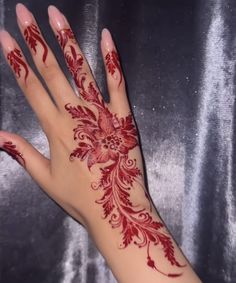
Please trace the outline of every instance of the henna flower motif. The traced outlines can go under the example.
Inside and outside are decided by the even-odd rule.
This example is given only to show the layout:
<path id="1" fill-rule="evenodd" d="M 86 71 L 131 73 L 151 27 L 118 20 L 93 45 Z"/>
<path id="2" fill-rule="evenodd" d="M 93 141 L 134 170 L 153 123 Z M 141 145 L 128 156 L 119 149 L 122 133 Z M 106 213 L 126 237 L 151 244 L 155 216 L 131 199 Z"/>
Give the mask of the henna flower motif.
<path id="1" fill-rule="evenodd" d="M 77 158 L 81 161 L 86 161 L 89 171 L 94 164 L 103 164 L 100 168 L 101 174 L 100 178 L 91 184 L 91 188 L 95 190 L 101 190 L 104 194 L 95 202 L 103 207 L 103 218 L 108 220 L 112 228 L 119 229 L 122 235 L 121 249 L 133 244 L 140 248 L 146 248 L 147 253 L 146 262 L 147 266 L 168 277 L 179 277 L 183 273 L 166 273 L 159 269 L 151 254 L 150 245 L 162 247 L 163 252 L 168 262 L 172 265 L 180 268 L 186 266 L 180 264 L 175 257 L 173 241 L 166 230 L 162 222 L 156 220 L 152 217 L 151 210 L 151 203 L 146 193 L 145 194 L 150 204 L 150 210 L 133 203 L 131 199 L 130 191 L 134 188 L 132 183 L 136 182 L 143 187 L 143 183 L 141 170 L 137 167 L 136 160 L 129 157 L 129 151 L 136 147 L 138 144 L 137 132 L 131 114 L 125 117 L 118 118 L 116 114 L 112 113 L 105 104 L 97 88 L 92 81 L 88 81 L 86 71 L 82 71 L 84 62 L 82 54 L 78 53 L 72 43 L 74 39 L 72 31 L 68 30 L 59 31 L 58 38 L 59 42 L 63 50 L 67 64 L 72 74 L 81 96 L 91 107 L 78 105 L 74 106 L 69 103 L 64 106 L 66 110 L 76 122 L 76 126 L 73 130 L 74 134 L 74 140 L 77 141 L 77 146 L 70 155 L 70 160 Z M 106 55 L 105 61 L 110 74 L 115 78 L 115 73 L 120 74 L 118 88 L 122 80 L 122 75 L 117 53 L 114 50 Z M 105 164 L 110 160 L 110 164 Z"/>
<path id="2" fill-rule="evenodd" d="M 77 106 L 77 107 L 66 105 L 66 109 L 72 116 L 72 118 L 79 118 L 81 122 L 74 131 L 74 138 L 75 140 L 79 138 L 82 140 L 86 137 L 89 142 L 91 143 L 79 142 L 77 147 L 71 154 L 71 158 L 76 157 L 82 160 L 87 159 L 88 168 L 90 168 L 97 163 L 105 163 L 110 160 L 116 161 L 120 155 L 127 155 L 129 150 L 133 149 L 138 143 L 136 136 L 136 130 L 134 125 L 132 122 L 132 118 L 131 114 L 124 118 L 119 119 L 114 115 L 113 115 L 106 109 L 100 110 L 98 118 L 86 107 Z M 94 122 L 90 121 L 94 119 Z M 81 119 L 83 117 L 86 119 Z"/>
<path id="3" fill-rule="evenodd" d="M 115 121 L 118 123 L 116 128 L 112 121 L 112 120 L 104 124 L 100 123 L 99 129 L 94 131 L 95 140 L 93 141 L 93 145 L 94 149 L 88 159 L 88 163 L 89 167 L 96 163 L 104 163 L 110 160 L 115 160 L 121 155 L 127 154 L 129 150 L 133 149 L 137 144 L 137 140 L 135 137 L 136 132 L 132 123 L 131 114 L 125 119 L 121 119 L 121 121 Z"/>

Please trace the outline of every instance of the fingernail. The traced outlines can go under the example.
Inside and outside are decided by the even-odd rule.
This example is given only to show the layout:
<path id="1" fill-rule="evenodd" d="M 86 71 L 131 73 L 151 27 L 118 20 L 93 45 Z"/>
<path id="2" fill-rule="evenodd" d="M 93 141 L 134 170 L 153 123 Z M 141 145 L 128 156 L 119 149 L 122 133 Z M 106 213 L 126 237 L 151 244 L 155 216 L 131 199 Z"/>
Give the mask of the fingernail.
<path id="1" fill-rule="evenodd" d="M 64 28 L 66 24 L 66 22 L 62 14 L 55 6 L 51 5 L 48 8 L 48 12 L 50 20 L 53 26 L 58 30 L 60 30 Z"/>
<path id="2" fill-rule="evenodd" d="M 2 47 L 5 51 L 7 53 L 13 51 L 15 49 L 15 45 L 13 39 L 9 33 L 8 32 L 4 30 L 0 30 L 0 42 L 2 46 Z"/>
<path id="3" fill-rule="evenodd" d="M 102 41 L 104 46 L 108 52 L 112 51 L 113 47 L 114 49 L 114 44 L 110 33 L 108 29 L 104 28 L 102 31 Z"/>
<path id="4" fill-rule="evenodd" d="M 30 26 L 33 21 L 33 17 L 31 13 L 23 4 L 19 3 L 16 6 L 16 11 L 17 17 L 19 20 L 21 25 L 25 27 Z"/>

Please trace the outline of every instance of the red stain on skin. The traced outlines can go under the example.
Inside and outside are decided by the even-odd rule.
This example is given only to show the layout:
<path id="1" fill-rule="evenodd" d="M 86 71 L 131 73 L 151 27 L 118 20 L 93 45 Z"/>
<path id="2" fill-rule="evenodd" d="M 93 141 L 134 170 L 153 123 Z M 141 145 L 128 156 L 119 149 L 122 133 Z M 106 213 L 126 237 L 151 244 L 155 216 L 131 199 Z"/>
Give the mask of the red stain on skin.
<path id="1" fill-rule="evenodd" d="M 16 149 L 16 145 L 14 145 L 11 141 L 7 141 L 6 143 L 5 141 L 2 147 L 2 149 L 6 151 L 9 155 L 21 165 L 24 167 L 25 167 L 25 159 L 24 159 L 22 154 Z"/>
<path id="2" fill-rule="evenodd" d="M 45 64 L 48 52 L 48 49 L 46 44 L 44 41 L 38 28 L 35 24 L 31 24 L 30 26 L 26 27 L 26 29 L 24 31 L 24 36 L 26 41 L 35 54 L 37 53 L 36 46 L 37 48 L 38 44 L 39 42 L 43 48 L 43 55 L 42 59 Z"/>
<path id="3" fill-rule="evenodd" d="M 116 51 L 114 50 L 112 51 L 107 53 L 105 57 L 105 63 L 108 69 L 108 72 L 114 77 L 115 74 L 117 70 L 118 72 L 120 77 L 118 87 L 121 84 L 122 80 L 122 72 L 120 64 L 118 55 Z"/>
<path id="4" fill-rule="evenodd" d="M 21 75 L 22 68 L 23 68 L 25 72 L 25 77 L 24 75 L 25 84 L 29 73 L 28 67 L 24 60 L 23 61 L 23 56 L 20 50 L 16 48 L 15 49 L 11 51 L 7 54 L 7 58 L 15 73 L 17 78 L 20 78 L 22 74 Z"/>
<path id="5" fill-rule="evenodd" d="M 67 43 L 62 42 L 63 35 L 58 34 L 59 42 L 63 49 L 66 61 L 81 95 L 84 100 L 93 106 L 93 111 L 88 107 L 78 105 L 74 106 L 69 103 L 65 104 L 65 108 L 78 125 L 73 129 L 74 135 L 74 140 L 77 141 L 77 146 L 70 155 L 70 160 L 77 158 L 87 163 L 89 170 L 96 164 L 105 164 L 100 170 L 101 175 L 98 181 L 91 184 L 92 189 L 103 191 L 103 196 L 95 202 L 103 207 L 103 218 L 108 220 L 112 228 L 120 228 L 122 235 L 122 243 L 119 248 L 125 248 L 132 243 L 140 248 L 147 248 L 147 265 L 164 275 L 170 277 L 177 277 L 182 275 L 182 273 L 165 273 L 158 269 L 154 260 L 150 257 L 149 244 L 162 246 L 164 254 L 166 258 L 172 266 L 183 267 L 176 259 L 174 253 L 174 246 L 172 241 L 162 222 L 155 221 L 151 215 L 151 210 L 134 205 L 130 199 L 130 192 L 133 188 L 134 183 L 143 184 L 141 171 L 136 165 L 136 160 L 129 158 L 129 151 L 138 146 L 138 142 L 137 131 L 131 113 L 125 117 L 120 118 L 109 110 L 105 104 L 100 93 L 92 81 L 88 81 L 87 74 L 82 70 L 84 61 L 82 55 L 77 53 L 73 42 L 69 42 L 68 37 L 64 37 Z M 105 165 L 108 161 L 110 165 Z"/>
<path id="6" fill-rule="evenodd" d="M 74 35 L 71 29 L 67 28 L 69 29 L 63 29 L 59 31 L 61 32 L 58 32 L 57 37 L 59 43 L 62 49 L 64 50 L 64 49 L 66 45 L 69 40 L 75 44 L 76 44 L 75 36 Z"/>

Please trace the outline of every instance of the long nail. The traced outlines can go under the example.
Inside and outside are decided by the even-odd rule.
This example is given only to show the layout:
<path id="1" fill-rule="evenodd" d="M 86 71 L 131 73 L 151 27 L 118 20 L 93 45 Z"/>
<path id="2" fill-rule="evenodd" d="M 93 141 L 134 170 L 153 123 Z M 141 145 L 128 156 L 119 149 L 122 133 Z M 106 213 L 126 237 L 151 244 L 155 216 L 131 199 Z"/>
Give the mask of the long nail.
<path id="1" fill-rule="evenodd" d="M 16 11 L 17 17 L 19 20 L 20 24 L 24 27 L 26 27 L 32 24 L 33 20 L 33 17 L 31 13 L 23 4 L 19 3 L 16 6 Z"/>
<path id="2" fill-rule="evenodd" d="M 111 52 L 114 48 L 114 44 L 110 33 L 108 29 L 104 28 L 102 31 L 102 41 L 103 45 L 108 52 Z"/>
<path id="3" fill-rule="evenodd" d="M 0 30 L 0 42 L 2 47 L 6 53 L 8 53 L 14 50 L 15 49 L 15 45 L 13 39 L 10 34 L 6 31 L 4 30 Z"/>
<path id="4" fill-rule="evenodd" d="M 55 29 L 60 30 L 61 30 L 66 27 L 66 22 L 62 14 L 55 6 L 51 5 L 48 8 L 48 12 L 50 20 Z"/>

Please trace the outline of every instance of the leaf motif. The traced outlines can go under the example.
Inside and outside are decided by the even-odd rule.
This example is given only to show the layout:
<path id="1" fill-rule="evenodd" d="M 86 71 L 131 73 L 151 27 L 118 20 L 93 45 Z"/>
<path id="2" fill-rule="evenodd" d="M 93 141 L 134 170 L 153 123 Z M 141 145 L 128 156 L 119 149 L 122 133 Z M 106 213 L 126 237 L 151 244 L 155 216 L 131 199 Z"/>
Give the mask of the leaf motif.
<path id="1" fill-rule="evenodd" d="M 91 119 L 95 121 L 96 121 L 96 117 L 92 111 L 88 108 L 84 106 L 83 107 L 79 105 L 75 106 L 71 106 L 70 103 L 68 103 L 65 105 L 65 109 L 71 114 L 73 120 L 74 119 L 79 119 L 84 118 Z"/>
<path id="2" fill-rule="evenodd" d="M 162 244 L 164 250 L 165 256 L 171 264 L 176 266 L 178 267 L 182 267 L 185 265 L 180 265 L 180 264 L 176 259 L 174 255 L 174 248 L 172 240 L 167 236 L 163 234 L 158 236 L 159 239 L 161 244 Z"/>
<path id="3" fill-rule="evenodd" d="M 90 154 L 93 149 L 92 146 L 86 143 L 82 142 L 81 141 L 78 145 L 78 147 L 71 153 L 70 158 L 73 159 L 74 157 L 78 158 L 82 161 Z"/>
<path id="4" fill-rule="evenodd" d="M 106 202 L 105 201 L 103 205 L 104 213 L 104 218 L 106 218 L 110 215 L 113 210 L 115 206 L 113 202 L 113 198 L 111 196 Z"/>

